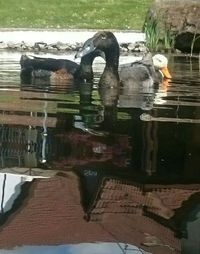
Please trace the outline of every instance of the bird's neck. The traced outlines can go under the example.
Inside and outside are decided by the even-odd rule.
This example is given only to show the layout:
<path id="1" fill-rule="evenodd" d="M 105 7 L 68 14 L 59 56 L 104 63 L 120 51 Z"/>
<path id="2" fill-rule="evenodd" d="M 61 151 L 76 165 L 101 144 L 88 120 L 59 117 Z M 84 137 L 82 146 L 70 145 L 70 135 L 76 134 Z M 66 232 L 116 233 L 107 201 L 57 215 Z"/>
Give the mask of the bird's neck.
<path id="1" fill-rule="evenodd" d="M 81 58 L 80 67 L 81 69 L 86 70 L 92 70 L 92 64 L 94 60 L 94 59 L 95 58 L 90 55 L 85 55 L 85 56 Z"/>
<path id="2" fill-rule="evenodd" d="M 80 77 L 81 78 L 85 79 L 90 80 L 93 78 L 93 73 L 92 64 L 94 59 L 95 58 L 88 55 L 87 55 L 83 57 L 82 56 L 78 72 Z"/>
<path id="3" fill-rule="evenodd" d="M 108 69 L 112 70 L 114 73 L 118 73 L 119 59 L 119 49 L 118 47 L 115 49 L 105 51 L 106 64 L 105 68 Z"/>
<path id="4" fill-rule="evenodd" d="M 96 56 L 92 53 L 90 54 L 88 54 L 82 57 L 81 59 L 81 63 L 84 64 L 92 64 L 95 57 Z"/>
<path id="5" fill-rule="evenodd" d="M 87 73 L 87 74 L 91 73 L 92 75 L 93 71 L 92 68 L 92 64 L 86 63 L 82 63 L 84 64 L 80 64 L 79 71 L 82 73 Z"/>

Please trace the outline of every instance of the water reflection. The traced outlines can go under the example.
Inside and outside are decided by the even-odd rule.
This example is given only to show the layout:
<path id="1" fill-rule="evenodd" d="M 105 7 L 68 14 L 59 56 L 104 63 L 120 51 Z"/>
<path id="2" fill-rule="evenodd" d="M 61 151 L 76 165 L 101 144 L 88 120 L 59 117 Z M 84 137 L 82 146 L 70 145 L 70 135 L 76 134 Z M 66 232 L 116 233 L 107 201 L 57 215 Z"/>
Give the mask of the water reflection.
<path id="1" fill-rule="evenodd" d="M 198 233 L 199 217 L 200 180 L 199 167 L 200 163 L 199 154 L 200 142 L 199 133 L 199 99 L 200 81 L 199 62 L 195 59 L 190 60 L 182 57 L 171 57 L 170 62 L 173 79 L 153 89 L 119 90 L 102 87 L 98 89 L 96 83 L 83 86 L 59 87 L 40 84 L 36 85 L 21 85 L 18 79 L 19 69 L 15 68 L 14 82 L 9 73 L 0 82 L 0 108 L 1 112 L 0 141 L 1 163 L 1 215 L 0 252 L 4 253 L 2 249 L 9 249 L 24 245 L 34 245 L 35 247 L 13 250 L 13 253 L 36 251 L 38 245 L 57 245 L 61 247 L 50 247 L 56 253 L 69 247 L 61 245 L 71 244 L 90 243 L 98 241 L 103 242 L 118 243 L 115 247 L 119 249 L 119 242 L 124 243 L 122 253 L 132 253 L 127 244 L 135 245 L 151 253 L 180 253 L 181 249 L 186 253 L 189 247 L 191 253 L 198 253 L 199 240 L 191 236 Z M 40 251 L 48 251 L 48 247 L 43 246 Z M 103 68 L 100 63 L 97 68 L 98 72 Z M 87 249 L 88 254 L 94 247 Z M 100 249 L 106 246 L 99 244 Z"/>
<path id="2" fill-rule="evenodd" d="M 82 254 L 86 253 L 91 254 L 99 254 L 97 253 L 106 254 L 110 254 L 114 253 L 119 254 L 126 252 L 127 253 L 144 254 L 148 254 L 145 251 L 133 245 L 120 243 L 83 243 L 79 244 L 74 244 L 55 246 L 28 246 L 20 248 L 16 248 L 15 250 L 2 250 L 1 253 L 4 254 L 25 254 L 29 253 L 31 254 L 40 253 L 45 254 L 52 253 L 52 252 L 56 254 L 75 254 L 77 253 Z"/>
<path id="3" fill-rule="evenodd" d="M 24 186 L 20 200 L 16 201 L 9 213 L 4 213 L 1 218 L 1 223 L 4 230 L 1 233 L 0 245 L 4 248 L 12 248 L 18 245 L 35 245 L 70 243 L 74 243 L 100 241 L 133 243 L 140 245 L 144 248 L 148 246 L 165 246 L 167 250 L 175 250 L 180 248 L 178 240 L 169 241 L 173 236 L 177 229 L 172 220 L 170 227 L 165 225 L 165 221 L 159 221 L 159 218 L 151 218 L 150 214 L 155 214 L 166 219 L 174 216 L 173 209 L 180 206 L 181 200 L 174 206 L 168 209 L 169 204 L 173 204 L 174 191 L 180 192 L 179 199 L 182 195 L 184 199 L 188 196 L 195 192 L 177 188 L 169 189 L 162 191 L 161 187 L 151 192 L 149 188 L 145 194 L 140 185 L 116 179 L 104 179 L 99 186 L 99 198 L 97 195 L 87 212 L 82 209 L 78 185 L 79 185 L 77 176 L 71 172 L 62 175 L 47 179 L 34 181 L 30 186 Z M 12 236 L 16 229 L 20 230 L 21 234 Z M 164 202 L 166 195 L 170 196 L 168 203 Z M 162 240 L 160 237 L 159 232 L 163 234 Z M 9 238 L 9 243 L 5 240 Z M 14 219 L 8 220 L 14 216 Z"/>
<path id="4" fill-rule="evenodd" d="M 0 177 L 1 184 L 2 188 L 0 192 L 1 202 L 1 220 L 3 217 L 3 215 L 12 209 L 17 198 L 20 198 L 21 193 L 23 196 L 22 190 L 23 186 L 25 183 L 33 181 L 34 179 L 43 178 L 47 178 L 52 177 L 56 175 L 56 171 L 46 170 L 45 171 L 38 168 L 29 169 L 27 168 L 20 168 L 17 167 L 13 168 L 5 168 L 1 170 Z"/>
<path id="5" fill-rule="evenodd" d="M 40 127 L 36 128 L 31 126 L 26 127 L 18 126 L 2 125 L 0 129 L 0 138 L 1 142 L 0 146 L 1 160 L 1 168 L 10 167 L 37 167 L 40 162 L 46 162 L 48 156 L 49 150 L 49 145 L 47 141 L 47 135 L 45 131 L 46 126 L 44 129 Z"/>

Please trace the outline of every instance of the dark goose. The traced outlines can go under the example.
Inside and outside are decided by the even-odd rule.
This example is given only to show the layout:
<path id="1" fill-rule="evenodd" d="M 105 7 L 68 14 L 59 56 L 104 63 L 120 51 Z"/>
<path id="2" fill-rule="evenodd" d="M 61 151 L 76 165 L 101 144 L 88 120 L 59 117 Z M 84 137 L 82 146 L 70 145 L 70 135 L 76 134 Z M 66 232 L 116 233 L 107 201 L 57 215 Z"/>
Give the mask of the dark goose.
<path id="1" fill-rule="evenodd" d="M 23 83 L 30 83 L 36 79 L 51 80 L 69 82 L 73 81 L 84 82 L 91 82 L 93 79 L 93 75 L 92 64 L 95 57 L 99 56 L 103 56 L 101 50 L 96 50 L 81 58 L 80 65 L 70 60 L 64 59 L 45 58 L 32 56 L 22 55 L 20 61 L 21 69 L 20 76 Z"/>
<path id="2" fill-rule="evenodd" d="M 78 57 L 82 57 L 98 49 L 104 52 L 105 56 L 106 64 L 103 72 L 99 82 L 100 85 L 105 84 L 112 86 L 118 84 L 120 80 L 123 85 L 135 85 L 152 86 L 153 84 L 160 83 L 163 78 L 172 78 L 167 68 L 168 61 L 166 57 L 157 53 L 152 59 L 151 54 L 148 54 L 140 61 L 120 66 L 118 74 L 119 58 L 119 45 L 117 40 L 113 33 L 108 31 L 102 31 L 97 33 L 91 38 L 84 43 L 83 47 L 77 54 Z"/>

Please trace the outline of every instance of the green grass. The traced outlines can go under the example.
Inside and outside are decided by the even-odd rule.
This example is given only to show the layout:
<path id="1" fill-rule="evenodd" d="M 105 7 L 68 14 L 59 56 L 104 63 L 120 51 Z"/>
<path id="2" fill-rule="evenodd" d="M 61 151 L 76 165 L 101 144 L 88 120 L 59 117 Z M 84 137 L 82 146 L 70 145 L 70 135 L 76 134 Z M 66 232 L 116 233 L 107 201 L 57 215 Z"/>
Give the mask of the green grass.
<path id="1" fill-rule="evenodd" d="M 166 50 L 169 51 L 174 49 L 175 38 L 175 34 L 173 34 L 169 28 L 165 28 L 161 33 L 158 20 L 150 18 L 148 20 L 148 17 L 145 21 L 144 27 L 144 31 L 146 35 L 146 44 L 150 51 Z"/>
<path id="2" fill-rule="evenodd" d="M 160 34 L 157 22 L 156 20 L 148 20 L 148 22 L 146 22 L 144 27 L 144 31 L 146 35 L 146 40 L 147 46 L 151 51 L 154 50 L 152 51 L 157 51 L 159 45 L 160 35 Z"/>
<path id="3" fill-rule="evenodd" d="M 66 0 L 62 1 L 54 0 L 36 0 L 32 1 L 28 0 L 0 0 L 0 28 L 55 28 L 78 29 L 127 29 L 125 30 L 133 29 L 137 29 L 141 30 L 144 22 L 146 13 L 153 0 L 104 0 L 100 1 L 86 0 Z"/>

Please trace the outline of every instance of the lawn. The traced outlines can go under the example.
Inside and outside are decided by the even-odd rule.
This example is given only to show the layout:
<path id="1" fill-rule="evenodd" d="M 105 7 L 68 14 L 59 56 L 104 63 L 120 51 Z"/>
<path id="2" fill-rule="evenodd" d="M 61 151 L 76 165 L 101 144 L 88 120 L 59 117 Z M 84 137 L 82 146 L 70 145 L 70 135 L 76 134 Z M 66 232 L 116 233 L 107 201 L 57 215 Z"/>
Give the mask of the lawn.
<path id="1" fill-rule="evenodd" d="M 78 29 L 112 29 L 141 30 L 148 7 L 152 4 L 153 0 L 103 0 L 99 1 L 87 0 L 65 0 L 61 1 L 55 0 L 36 0 L 32 1 L 28 0 L 0 0 L 0 28 L 55 28 Z"/>

